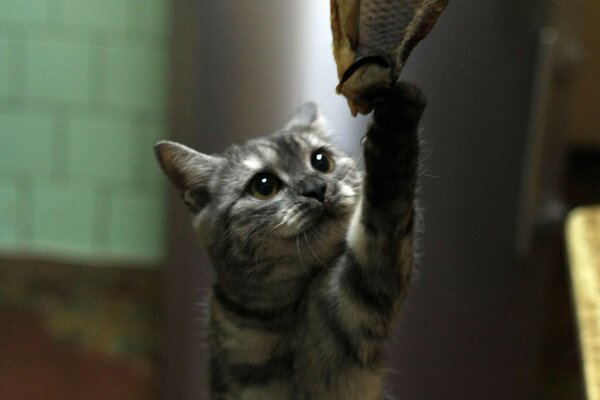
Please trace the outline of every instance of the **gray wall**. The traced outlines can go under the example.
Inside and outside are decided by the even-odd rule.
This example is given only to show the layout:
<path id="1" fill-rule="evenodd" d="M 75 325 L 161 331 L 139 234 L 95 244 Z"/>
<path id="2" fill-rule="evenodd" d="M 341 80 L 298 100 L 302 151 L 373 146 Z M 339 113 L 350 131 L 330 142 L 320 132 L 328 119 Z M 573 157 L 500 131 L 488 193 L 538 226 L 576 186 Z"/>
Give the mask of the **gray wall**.
<path id="1" fill-rule="evenodd" d="M 425 212 L 425 229 L 418 277 L 408 301 L 394 351 L 398 372 L 395 379 L 395 393 L 405 399 L 529 399 L 536 381 L 539 356 L 539 326 L 542 300 L 536 273 L 517 262 L 513 246 L 528 121 L 532 69 L 537 33 L 529 14 L 531 3 L 520 1 L 473 1 L 451 2 L 431 37 L 423 43 L 405 71 L 405 78 L 418 83 L 429 94 L 430 103 L 424 119 L 426 149 L 429 154 L 422 182 L 421 198 Z"/>
<path id="2" fill-rule="evenodd" d="M 418 278 L 411 291 L 391 354 L 393 372 L 390 378 L 393 394 L 402 399 L 527 399 L 536 378 L 538 294 L 535 274 L 519 265 L 512 254 L 527 120 L 535 32 L 525 9 L 530 2 L 499 0 L 453 1 L 431 35 L 415 52 L 403 77 L 422 86 L 430 99 L 423 126 L 428 157 L 420 197 L 425 210 L 425 231 L 422 236 Z M 305 38 L 328 23 L 314 21 L 316 2 L 244 1 L 198 2 L 175 0 L 174 15 L 171 127 L 175 139 L 209 152 L 221 150 L 230 142 L 268 132 L 278 127 L 299 103 L 315 93 L 338 130 L 343 147 L 355 152 L 365 121 L 349 121 L 342 100 L 332 95 L 322 95 L 314 81 L 321 78 L 326 91 L 334 92 L 335 74 L 331 75 L 331 64 L 317 64 L 331 40 L 327 34 L 315 43 Z M 172 195 L 170 263 L 167 275 L 167 351 L 166 399 L 205 399 L 206 378 L 203 340 L 200 323 L 202 294 L 209 281 L 209 268 L 203 252 L 193 236 L 182 207 Z M 316 57 L 310 50 L 319 48 Z"/>

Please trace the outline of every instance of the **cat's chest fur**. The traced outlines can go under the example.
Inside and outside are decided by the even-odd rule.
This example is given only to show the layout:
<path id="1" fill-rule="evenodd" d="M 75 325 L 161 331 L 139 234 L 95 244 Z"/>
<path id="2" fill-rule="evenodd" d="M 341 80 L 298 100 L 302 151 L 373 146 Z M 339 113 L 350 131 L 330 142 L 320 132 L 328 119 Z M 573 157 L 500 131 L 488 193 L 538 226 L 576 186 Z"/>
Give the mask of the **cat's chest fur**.
<path id="1" fill-rule="evenodd" d="M 327 291 L 327 271 L 323 270 L 307 283 L 296 304 L 288 310 L 263 316 L 252 314 L 214 293 L 209 304 L 209 338 L 213 361 L 212 368 L 220 365 L 218 374 L 222 384 L 231 387 L 239 386 L 231 392 L 237 393 L 231 400 L 256 400 L 260 399 L 283 400 L 329 399 L 334 400 L 381 400 L 382 373 L 380 368 L 363 368 L 340 360 L 336 363 L 337 344 L 327 339 L 326 328 L 315 322 L 320 314 L 317 302 L 310 301 Z M 222 400 L 230 400 L 228 396 Z"/>

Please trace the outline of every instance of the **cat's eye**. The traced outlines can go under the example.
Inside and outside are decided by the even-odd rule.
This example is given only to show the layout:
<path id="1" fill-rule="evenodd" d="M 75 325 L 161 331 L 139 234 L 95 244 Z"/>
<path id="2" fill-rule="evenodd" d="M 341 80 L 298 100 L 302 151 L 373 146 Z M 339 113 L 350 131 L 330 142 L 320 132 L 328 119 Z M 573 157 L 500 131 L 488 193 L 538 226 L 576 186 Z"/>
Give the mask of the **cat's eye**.
<path id="1" fill-rule="evenodd" d="M 263 172 L 255 175 L 250 182 L 248 189 L 249 193 L 255 197 L 262 200 L 271 198 L 276 195 L 279 191 L 281 187 L 281 181 L 275 175 L 268 173 Z"/>
<path id="2" fill-rule="evenodd" d="M 324 173 L 332 172 L 334 165 L 333 159 L 331 156 L 326 150 L 322 149 L 318 149 L 312 153 L 311 158 L 311 164 L 314 169 Z"/>

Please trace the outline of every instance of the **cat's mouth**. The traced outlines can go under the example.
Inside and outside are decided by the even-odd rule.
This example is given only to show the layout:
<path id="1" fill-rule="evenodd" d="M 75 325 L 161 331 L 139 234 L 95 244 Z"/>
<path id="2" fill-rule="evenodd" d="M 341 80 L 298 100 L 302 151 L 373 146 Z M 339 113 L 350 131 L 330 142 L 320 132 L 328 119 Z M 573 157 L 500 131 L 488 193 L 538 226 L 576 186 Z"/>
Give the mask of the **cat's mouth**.
<path id="1" fill-rule="evenodd" d="M 333 216 L 327 215 L 327 211 L 323 211 L 319 216 L 320 217 L 315 218 L 299 227 L 298 233 L 294 236 L 309 235 L 318 232 L 323 226 L 327 221 L 325 221 Z"/>
<path id="2" fill-rule="evenodd" d="M 331 228 L 333 223 L 349 216 L 349 213 L 340 213 L 340 210 L 335 210 L 330 205 L 321 203 L 312 202 L 305 203 L 295 209 L 292 216 L 286 219 L 285 227 L 280 236 L 285 239 L 296 240 L 299 236 L 300 238 L 311 237 L 320 237 L 327 236 L 327 230 Z"/>
<path id="3" fill-rule="evenodd" d="M 333 216 L 324 206 L 317 207 L 306 205 L 296 210 L 296 215 L 289 219 L 293 220 L 292 226 L 288 226 L 282 236 L 287 239 L 294 240 L 299 237 L 318 233 Z"/>
<path id="4" fill-rule="evenodd" d="M 300 224 L 296 233 L 292 238 L 303 237 L 309 238 L 313 237 L 320 238 L 324 238 L 324 236 L 328 236 L 326 233 L 336 221 L 344 218 L 335 214 L 324 206 L 320 211 L 309 217 L 301 224 Z"/>

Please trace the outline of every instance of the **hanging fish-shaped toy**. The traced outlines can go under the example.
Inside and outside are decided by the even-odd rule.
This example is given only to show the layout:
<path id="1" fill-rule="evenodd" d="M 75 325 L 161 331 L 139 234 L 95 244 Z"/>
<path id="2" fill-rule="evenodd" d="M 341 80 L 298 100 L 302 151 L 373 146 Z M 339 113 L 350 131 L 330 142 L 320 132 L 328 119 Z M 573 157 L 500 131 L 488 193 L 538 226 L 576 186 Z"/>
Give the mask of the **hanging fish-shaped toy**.
<path id="1" fill-rule="evenodd" d="M 346 97 L 353 115 L 360 113 L 365 114 L 371 111 L 370 102 L 366 100 L 373 91 L 389 86 L 396 81 L 407 59 L 414 48 L 430 31 L 448 3 L 448 0 L 331 0 L 331 24 L 333 36 L 333 50 L 340 81 L 336 91 Z"/>

